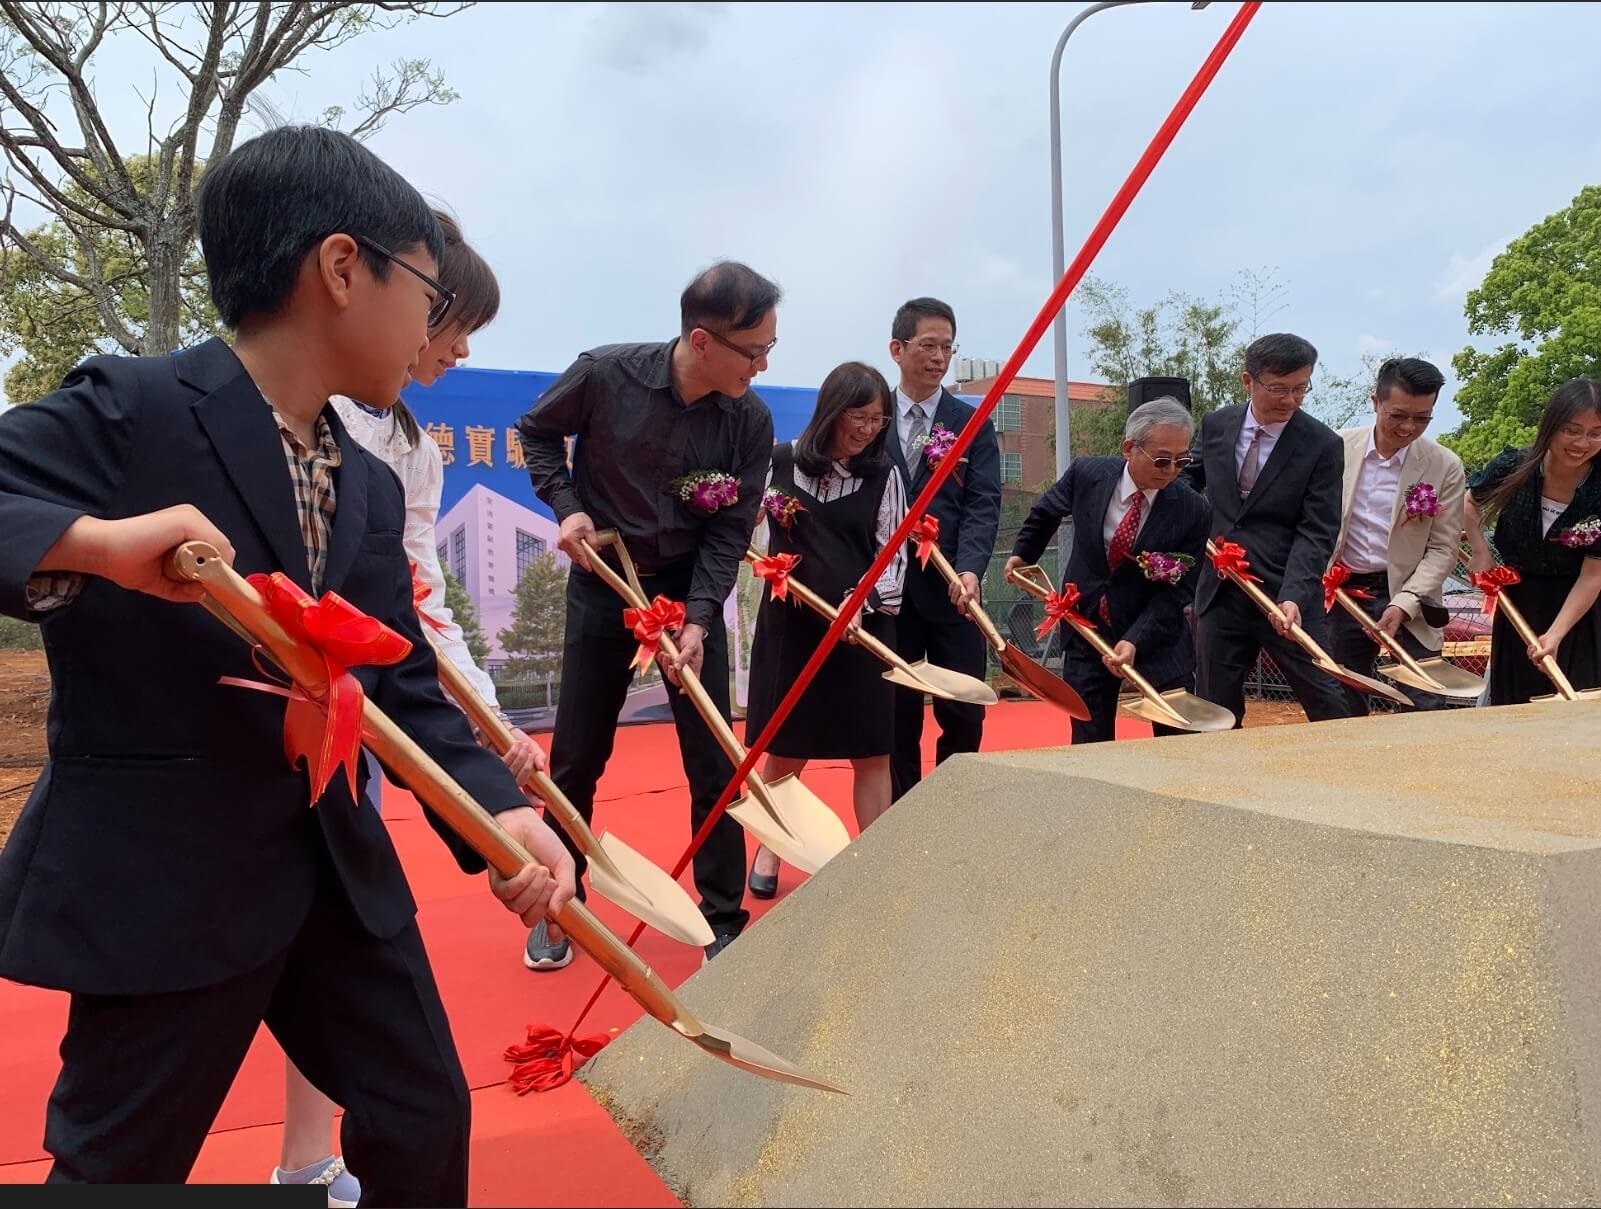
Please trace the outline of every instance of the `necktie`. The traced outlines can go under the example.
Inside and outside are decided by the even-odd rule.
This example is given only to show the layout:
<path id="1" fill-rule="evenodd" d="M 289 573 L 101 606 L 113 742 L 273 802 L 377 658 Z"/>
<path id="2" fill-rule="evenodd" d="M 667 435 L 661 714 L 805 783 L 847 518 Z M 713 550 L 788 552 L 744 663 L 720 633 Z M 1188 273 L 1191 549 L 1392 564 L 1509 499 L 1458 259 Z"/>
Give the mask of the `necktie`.
<path id="1" fill-rule="evenodd" d="M 1143 492 L 1137 491 L 1133 497 L 1128 509 L 1114 533 L 1108 548 L 1108 562 L 1109 570 L 1114 571 L 1130 554 L 1134 545 L 1139 526 L 1144 499 Z"/>
<path id="2" fill-rule="evenodd" d="M 1241 465 L 1238 478 L 1238 488 L 1242 496 L 1248 495 L 1254 485 L 1260 470 L 1259 462 L 1263 429 L 1259 424 L 1255 429 Z"/>
<path id="3" fill-rule="evenodd" d="M 915 404 L 908 410 L 912 420 L 907 447 L 908 461 L 918 457 L 927 441 L 928 431 L 925 412 L 920 404 Z"/>

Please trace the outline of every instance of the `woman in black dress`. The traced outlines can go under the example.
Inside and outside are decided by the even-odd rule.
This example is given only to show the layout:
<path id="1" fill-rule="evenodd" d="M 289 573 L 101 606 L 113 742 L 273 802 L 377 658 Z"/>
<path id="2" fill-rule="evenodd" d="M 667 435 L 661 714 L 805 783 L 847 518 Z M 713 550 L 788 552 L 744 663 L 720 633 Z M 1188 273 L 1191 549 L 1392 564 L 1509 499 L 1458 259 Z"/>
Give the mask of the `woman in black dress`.
<path id="1" fill-rule="evenodd" d="M 1596 456 L 1601 452 L 1601 380 L 1577 377 L 1561 387 L 1546 405 L 1534 444 L 1525 450 L 1507 448 L 1470 480 L 1465 512 L 1466 535 L 1473 552 L 1468 569 L 1476 575 L 1496 564 L 1485 538 L 1484 524 L 1494 519 L 1494 542 L 1501 561 L 1521 574 L 1521 582 L 1503 590 L 1539 637 L 1533 647 L 1523 643 L 1500 610 L 1494 613 L 1489 674 L 1489 705 L 1518 704 L 1555 691 L 1537 664 L 1550 654 L 1577 690 L 1601 686 L 1601 611 L 1595 607 L 1601 586 L 1601 479 Z"/>
<path id="2" fill-rule="evenodd" d="M 814 414 L 797 440 L 774 448 L 764 506 L 770 554 L 798 554 L 793 576 L 825 600 L 838 603 L 853 591 L 905 515 L 904 491 L 886 450 L 887 427 L 893 420 L 892 395 L 883 375 L 868 365 L 852 362 L 833 369 L 819 390 Z M 811 759 L 850 759 L 854 774 L 853 800 L 859 831 L 869 826 L 891 803 L 890 753 L 893 745 L 893 684 L 883 679 L 884 666 L 855 643 L 843 641 L 836 645 L 770 744 L 764 775 L 770 779 L 799 773 Z M 745 731 L 748 743 L 758 736 L 823 639 L 829 623 L 793 598 L 774 600 L 770 583 L 764 589 L 753 640 Z M 859 619 L 863 628 L 892 648 L 906 565 L 904 547 L 892 559 L 868 596 Z M 776 893 L 779 859 L 762 846 L 753 864 L 748 886 L 755 897 L 770 898 Z"/>

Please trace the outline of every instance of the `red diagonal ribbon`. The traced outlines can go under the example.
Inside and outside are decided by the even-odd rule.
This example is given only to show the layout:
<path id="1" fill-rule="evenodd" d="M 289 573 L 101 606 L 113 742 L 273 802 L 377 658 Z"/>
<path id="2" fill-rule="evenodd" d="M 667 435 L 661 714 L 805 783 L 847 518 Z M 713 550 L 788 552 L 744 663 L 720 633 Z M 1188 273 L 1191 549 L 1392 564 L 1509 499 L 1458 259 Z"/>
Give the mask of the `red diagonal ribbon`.
<path id="1" fill-rule="evenodd" d="M 926 569 L 932 551 L 938 544 L 940 533 L 938 517 L 929 513 L 922 517 L 911 531 L 910 537 L 916 544 L 916 555 L 922 567 Z"/>
<path id="2" fill-rule="evenodd" d="M 442 632 L 447 628 L 446 624 L 429 615 L 423 607 L 431 592 L 430 586 L 424 583 L 421 578 L 418 564 L 414 560 L 410 564 L 412 574 L 413 594 L 413 602 L 420 619 L 436 631 Z"/>
<path id="3" fill-rule="evenodd" d="M 647 609 L 624 608 L 623 621 L 641 645 L 631 666 L 642 672 L 648 669 L 657 651 L 659 640 L 665 632 L 679 629 L 685 624 L 686 608 L 683 604 L 658 594 Z"/>
<path id="4" fill-rule="evenodd" d="M 297 684 L 288 689 L 226 677 L 224 682 L 287 696 L 284 732 L 285 752 L 292 767 L 304 760 L 311 782 L 311 803 L 317 804 L 338 769 L 343 765 L 354 803 L 360 804 L 356 791 L 356 772 L 361 744 L 364 692 L 348 669 L 355 666 L 396 664 L 411 654 L 411 642 L 331 591 L 316 601 L 286 574 L 250 575 L 249 582 L 263 598 L 267 612 L 301 646 L 316 652 L 323 660 L 328 690 L 322 700 L 312 698 Z"/>
<path id="5" fill-rule="evenodd" d="M 1473 573 L 1470 578 L 1472 585 L 1484 593 L 1484 611 L 1487 616 L 1493 616 L 1498 598 L 1502 590 L 1521 581 L 1521 574 L 1513 568 L 1502 564 L 1493 567 L 1485 572 Z"/>
<path id="6" fill-rule="evenodd" d="M 1074 583 L 1064 583 L 1060 591 L 1051 593 L 1044 602 L 1045 618 L 1036 628 L 1037 639 L 1043 640 L 1056 625 L 1066 620 L 1077 621 L 1092 629 L 1094 624 L 1075 610 L 1083 595 Z"/>
<path id="7" fill-rule="evenodd" d="M 788 596 L 788 577 L 800 560 L 801 556 L 797 554 L 781 553 L 762 557 L 754 561 L 752 565 L 753 574 L 758 578 L 768 581 L 771 585 L 771 595 L 776 600 L 785 600 Z"/>
<path id="8" fill-rule="evenodd" d="M 1209 556 L 1219 577 L 1227 577 L 1231 574 L 1238 575 L 1241 579 L 1254 582 L 1260 582 L 1259 577 L 1249 573 L 1249 565 L 1243 545 L 1227 541 L 1216 542 L 1216 551 Z"/>
<path id="9" fill-rule="evenodd" d="M 1342 563 L 1335 563 L 1322 578 L 1326 613 L 1331 610 L 1336 600 L 1336 594 L 1348 581 L 1353 573 L 1349 567 Z M 1346 594 L 1355 599 L 1373 599 L 1372 594 L 1365 589 L 1353 588 L 1347 590 Z"/>

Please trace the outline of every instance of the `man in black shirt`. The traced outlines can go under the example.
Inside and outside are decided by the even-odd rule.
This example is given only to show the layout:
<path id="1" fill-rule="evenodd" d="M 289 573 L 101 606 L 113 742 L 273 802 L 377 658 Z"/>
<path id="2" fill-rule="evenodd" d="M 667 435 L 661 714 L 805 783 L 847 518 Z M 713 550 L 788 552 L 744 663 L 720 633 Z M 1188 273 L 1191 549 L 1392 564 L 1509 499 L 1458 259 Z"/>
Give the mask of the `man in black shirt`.
<path id="1" fill-rule="evenodd" d="M 630 685 L 638 644 L 622 620 L 623 601 L 590 569 L 582 546 L 601 528 L 618 529 L 640 571 L 647 598 L 661 594 L 686 604 L 686 625 L 674 636 L 681 654 L 676 662 L 662 661 L 691 795 L 691 827 L 698 830 L 736 770 L 677 683 L 680 667 L 697 672 L 725 720 L 730 716 L 727 641 L 722 612 L 755 527 L 773 447 L 772 414 L 749 386 L 775 344 L 779 288 L 742 264 L 723 261 L 696 277 L 681 297 L 681 335 L 667 343 L 604 346 L 583 354 L 517 423 L 534 489 L 560 521 L 560 546 L 575 562 L 568 580 L 562 681 L 552 746 L 551 776 L 587 820 L 592 817 L 594 792 L 613 749 L 616 725 Z M 693 858 L 694 878 L 715 942 L 706 948 L 709 959 L 737 937 L 750 917 L 743 907 L 745 844 L 742 827 L 725 815 Z M 557 970 L 572 960 L 569 942 L 539 923 L 529 936 L 524 959 L 530 970 Z M 683 499 L 676 484 L 687 476 L 714 472 L 737 480 L 737 499 L 709 504 Z M 586 862 L 568 840 L 581 879 Z M 577 436 L 569 472 L 566 437 Z"/>

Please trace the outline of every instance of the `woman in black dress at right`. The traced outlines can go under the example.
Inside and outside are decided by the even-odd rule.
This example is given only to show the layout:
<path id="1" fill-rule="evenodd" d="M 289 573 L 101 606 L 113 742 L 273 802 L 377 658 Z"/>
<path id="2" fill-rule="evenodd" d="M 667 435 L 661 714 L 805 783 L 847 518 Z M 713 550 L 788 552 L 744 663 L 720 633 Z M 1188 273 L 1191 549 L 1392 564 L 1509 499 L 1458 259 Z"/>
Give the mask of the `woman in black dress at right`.
<path id="1" fill-rule="evenodd" d="M 1484 524 L 1495 521 L 1494 542 L 1501 562 L 1519 572 L 1522 581 L 1503 590 L 1538 636 L 1532 647 L 1521 640 L 1500 609 L 1494 612 L 1488 680 L 1490 705 L 1520 704 L 1556 690 L 1538 666 L 1542 657 L 1551 654 L 1576 690 L 1601 686 L 1601 612 L 1595 605 L 1601 590 L 1601 478 L 1596 455 L 1601 452 L 1601 380 L 1577 377 L 1562 386 L 1545 406 L 1534 445 L 1522 450 L 1507 448 L 1470 480 L 1465 512 L 1466 536 L 1473 553 L 1468 569 L 1477 575 L 1496 565 L 1485 538 Z"/>
<path id="2" fill-rule="evenodd" d="M 832 370 L 820 387 L 813 416 L 795 442 L 775 445 L 763 510 L 768 532 L 767 555 L 799 555 L 793 577 L 832 605 L 842 602 L 856 587 L 905 515 L 904 491 L 887 452 L 887 424 L 894 422 L 890 389 L 878 370 L 852 361 Z M 835 646 L 771 742 L 764 774 L 769 780 L 800 773 L 810 759 L 850 760 L 853 770 L 853 800 L 859 831 L 869 826 L 891 803 L 890 755 L 893 743 L 893 693 L 900 690 L 883 678 L 885 666 L 859 646 L 844 639 Z M 822 641 L 829 623 L 793 597 L 775 601 L 770 583 L 765 586 L 753 638 L 745 733 L 749 744 L 759 735 Z M 892 649 L 907 557 L 903 544 L 874 585 L 858 619 L 864 629 Z M 756 854 L 748 884 L 754 897 L 771 898 L 776 894 L 779 859 L 763 846 Z"/>

